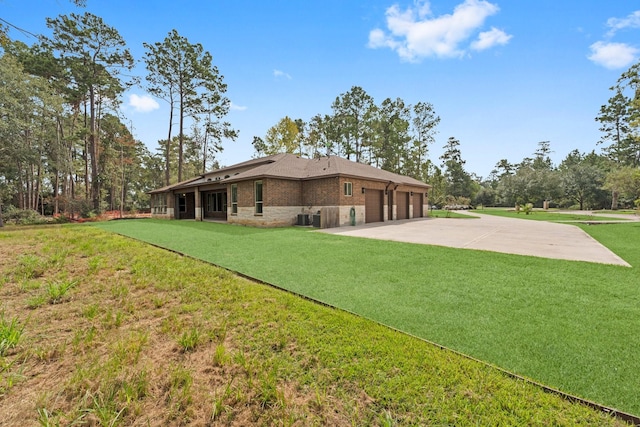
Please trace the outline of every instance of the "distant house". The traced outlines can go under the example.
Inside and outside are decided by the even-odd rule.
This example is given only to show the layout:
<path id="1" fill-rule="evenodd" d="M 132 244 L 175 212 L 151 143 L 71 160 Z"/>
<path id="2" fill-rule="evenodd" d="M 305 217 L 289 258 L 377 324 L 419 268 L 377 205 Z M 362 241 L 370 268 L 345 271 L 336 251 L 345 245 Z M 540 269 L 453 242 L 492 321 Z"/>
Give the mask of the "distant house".
<path id="1" fill-rule="evenodd" d="M 221 220 L 230 223 L 267 227 L 312 224 L 323 228 L 424 217 L 427 209 L 429 185 L 421 181 L 335 156 L 308 159 L 291 154 L 279 154 L 247 161 L 213 171 L 189 180 L 151 191 L 152 216 L 157 217 L 200 220 Z"/>

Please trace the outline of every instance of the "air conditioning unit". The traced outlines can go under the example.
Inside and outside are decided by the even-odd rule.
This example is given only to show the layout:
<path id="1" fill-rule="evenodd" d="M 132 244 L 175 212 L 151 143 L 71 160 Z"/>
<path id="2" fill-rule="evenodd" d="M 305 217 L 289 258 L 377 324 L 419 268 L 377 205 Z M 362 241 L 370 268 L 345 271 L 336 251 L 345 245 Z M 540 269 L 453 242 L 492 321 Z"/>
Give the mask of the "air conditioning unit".
<path id="1" fill-rule="evenodd" d="M 312 221 L 310 215 L 308 214 L 298 214 L 297 216 L 297 220 L 296 225 L 301 226 L 307 226 L 311 225 Z"/>
<path id="2" fill-rule="evenodd" d="M 322 227 L 321 226 L 321 215 L 319 214 L 313 214 L 313 227 L 318 228 Z"/>

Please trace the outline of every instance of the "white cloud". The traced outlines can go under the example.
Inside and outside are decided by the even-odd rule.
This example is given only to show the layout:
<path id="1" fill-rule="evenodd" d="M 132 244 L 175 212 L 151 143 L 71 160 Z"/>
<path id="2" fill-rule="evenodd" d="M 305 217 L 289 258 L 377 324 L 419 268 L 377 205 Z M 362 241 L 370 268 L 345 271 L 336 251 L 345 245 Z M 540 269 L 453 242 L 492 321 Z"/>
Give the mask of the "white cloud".
<path id="1" fill-rule="evenodd" d="M 443 58 L 464 56 L 466 47 L 464 45 L 483 24 L 487 17 L 496 14 L 499 10 L 498 6 L 483 0 L 466 0 L 454 8 L 454 13 L 433 17 L 428 0 L 415 2 L 415 8 L 410 7 L 403 11 L 396 5 L 389 7 L 386 12 L 386 17 L 388 33 L 380 29 L 375 29 L 370 32 L 368 47 L 373 48 L 388 47 L 397 52 L 403 60 L 414 61 L 427 57 L 438 57 Z M 482 50 L 497 44 L 504 44 L 508 42 L 510 36 L 500 30 L 492 29 L 474 43 L 475 49 Z"/>
<path id="2" fill-rule="evenodd" d="M 274 69 L 273 73 L 274 77 L 279 78 L 284 78 L 290 80 L 293 78 L 288 74 L 280 70 Z"/>
<path id="3" fill-rule="evenodd" d="M 640 52 L 640 50 L 634 47 L 624 43 L 618 43 L 597 41 L 597 42 L 592 44 L 590 47 L 592 53 L 588 57 L 591 61 L 608 69 L 617 69 L 626 67 L 633 63 Z"/>
<path id="4" fill-rule="evenodd" d="M 627 28 L 640 28 L 640 10 L 632 13 L 624 18 L 609 18 L 607 21 L 607 25 L 610 29 L 606 36 L 611 37 L 618 31 Z"/>
<path id="5" fill-rule="evenodd" d="M 478 51 L 485 50 L 497 45 L 504 45 L 508 43 L 512 36 L 507 34 L 503 31 L 492 27 L 490 31 L 480 33 L 477 40 L 471 43 L 471 48 Z"/>
<path id="6" fill-rule="evenodd" d="M 146 113 L 160 108 L 159 104 L 151 97 L 147 95 L 140 96 L 132 93 L 129 97 L 129 105 L 133 107 L 136 112 Z"/>
<path id="7" fill-rule="evenodd" d="M 248 109 L 248 107 L 246 106 L 242 106 L 235 104 L 232 101 L 230 104 L 230 110 L 239 111 L 244 111 Z"/>

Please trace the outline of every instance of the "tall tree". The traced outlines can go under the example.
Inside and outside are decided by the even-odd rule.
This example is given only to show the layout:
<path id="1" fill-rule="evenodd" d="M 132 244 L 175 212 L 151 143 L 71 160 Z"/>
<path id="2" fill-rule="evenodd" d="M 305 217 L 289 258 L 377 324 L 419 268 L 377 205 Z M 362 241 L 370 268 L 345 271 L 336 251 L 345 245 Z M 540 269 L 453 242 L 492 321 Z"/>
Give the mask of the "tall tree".
<path id="1" fill-rule="evenodd" d="M 400 98 L 393 100 L 387 97 L 374 111 L 373 117 L 372 136 L 369 138 L 372 143 L 373 161 L 375 165 L 389 171 L 396 173 L 404 173 L 404 167 L 411 161 L 409 158 L 409 143 L 411 139 L 409 135 L 410 117 L 410 110 Z"/>
<path id="2" fill-rule="evenodd" d="M 604 183 L 605 172 L 602 168 L 590 161 L 588 157 L 582 154 L 577 150 L 572 150 L 559 166 L 559 171 L 561 178 L 561 183 L 565 196 L 572 205 L 577 203 L 580 210 L 587 208 L 604 207 L 599 205 L 602 199 L 602 187 Z"/>
<path id="3" fill-rule="evenodd" d="M 217 140 L 224 138 L 235 139 L 237 135 L 228 122 L 222 121 L 223 117 L 229 112 L 230 102 L 224 95 L 228 89 L 217 67 L 213 65 L 213 56 L 198 43 L 193 44 L 173 29 L 163 41 L 152 44 L 144 43 L 146 53 L 144 58 L 149 74 L 147 78 L 148 88 L 151 93 L 170 103 L 169 133 L 166 143 L 171 144 L 171 133 L 174 108 L 178 109 L 178 181 L 182 181 L 183 177 L 185 132 L 185 119 L 201 115 L 207 117 L 206 134 Z M 168 184 L 170 164 L 167 157 L 165 177 Z M 165 151 L 167 155 L 172 151 L 168 145 Z"/>
<path id="4" fill-rule="evenodd" d="M 322 116 L 319 113 L 311 118 L 308 127 L 308 131 L 304 139 L 304 143 L 308 156 L 312 158 L 317 158 L 323 155 L 327 156 L 335 153 L 335 123 L 329 115 Z"/>
<path id="5" fill-rule="evenodd" d="M 419 102 L 412 107 L 413 115 L 411 121 L 413 136 L 413 141 L 412 154 L 414 165 L 413 170 L 409 171 L 410 175 L 419 180 L 426 181 L 427 177 L 427 165 L 429 148 L 435 141 L 436 127 L 440 122 L 440 117 L 436 115 L 433 105 L 427 102 Z"/>
<path id="6" fill-rule="evenodd" d="M 440 158 L 442 162 L 442 166 L 445 170 L 445 177 L 448 183 L 447 188 L 448 194 L 455 197 L 472 197 L 472 181 L 470 176 L 466 171 L 464 167 L 466 162 L 462 159 L 459 140 L 453 137 L 450 137 L 444 147 L 444 151 Z"/>
<path id="7" fill-rule="evenodd" d="M 532 163 L 532 167 L 536 170 L 551 170 L 553 167 L 552 161 L 550 157 L 552 151 L 550 147 L 550 141 L 542 141 L 538 143 L 538 148 L 536 149 Z"/>
<path id="8" fill-rule="evenodd" d="M 132 70 L 134 63 L 133 58 L 126 46 L 125 42 L 116 29 L 105 24 L 100 17 L 87 12 L 82 15 L 73 14 L 60 16 L 54 19 L 47 18 L 47 26 L 53 30 L 52 38 L 42 38 L 43 44 L 58 55 L 77 93 L 85 98 L 88 104 L 89 115 L 88 134 L 88 155 L 90 159 L 91 195 L 94 210 L 99 211 L 101 198 L 99 159 L 101 151 L 98 129 L 102 109 L 108 101 L 116 103 L 125 89 L 125 82 L 118 77 L 123 70 Z"/>
<path id="9" fill-rule="evenodd" d="M 610 89 L 615 91 L 615 95 L 611 97 L 606 105 L 601 106 L 599 114 L 595 119 L 602 124 L 599 130 L 603 133 L 597 144 L 609 143 L 609 145 L 603 149 L 614 162 L 625 165 L 637 165 L 639 160 L 638 155 L 637 148 L 634 143 L 631 122 L 632 113 L 631 108 L 631 99 L 625 95 L 621 87 L 617 86 Z"/>
<path id="10" fill-rule="evenodd" d="M 268 129 L 263 142 L 264 146 L 260 148 L 263 155 L 271 155 L 281 153 L 296 153 L 299 149 L 299 127 L 296 120 L 293 120 L 287 116 L 279 120 L 277 124 Z"/>
<path id="11" fill-rule="evenodd" d="M 362 161 L 364 148 L 369 145 L 369 141 L 367 137 L 371 132 L 371 110 L 374 106 L 374 100 L 364 89 L 358 86 L 354 86 L 347 92 L 342 94 L 336 98 L 332 105 L 333 114 L 333 118 L 336 128 L 336 136 L 340 145 L 342 153 L 350 160 L 352 155 L 357 163 Z"/>
<path id="12" fill-rule="evenodd" d="M 611 209 L 613 210 L 617 210 L 619 206 L 619 196 L 625 198 L 628 203 L 631 202 L 637 205 L 640 198 L 640 169 L 628 166 L 624 166 L 613 170 L 607 174 L 605 179 L 604 188 L 611 191 L 613 195 Z"/>
<path id="13" fill-rule="evenodd" d="M 56 119 L 62 112 L 62 99 L 44 78 L 26 73 L 16 58 L 6 53 L 0 59 L 0 78 L 2 82 L 0 93 L 0 176 L 13 190 L 15 195 L 14 200 L 20 208 L 37 210 L 39 206 L 42 213 L 44 187 L 54 180 L 48 175 L 53 169 L 57 149 L 56 132 Z"/>

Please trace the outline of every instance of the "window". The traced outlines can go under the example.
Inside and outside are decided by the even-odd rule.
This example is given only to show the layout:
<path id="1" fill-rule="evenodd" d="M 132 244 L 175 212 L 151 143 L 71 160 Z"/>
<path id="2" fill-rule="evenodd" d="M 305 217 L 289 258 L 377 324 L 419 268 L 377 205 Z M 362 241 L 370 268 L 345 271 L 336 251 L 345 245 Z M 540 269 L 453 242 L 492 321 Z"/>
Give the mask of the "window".
<path id="1" fill-rule="evenodd" d="M 184 196 L 179 196 L 179 200 L 178 202 L 179 208 L 179 212 L 181 213 L 185 213 L 186 211 L 186 196 L 182 195 Z"/>
<path id="2" fill-rule="evenodd" d="M 237 188 L 237 184 L 232 184 L 231 187 L 231 194 L 232 214 L 237 214 L 238 206 L 238 202 L 237 204 L 238 199 Z"/>
<path id="3" fill-rule="evenodd" d="M 166 214 L 167 210 L 167 193 L 162 193 L 160 194 L 156 194 L 152 195 L 152 212 L 155 214 Z"/>
<path id="4" fill-rule="evenodd" d="M 226 193 L 208 193 L 206 200 L 206 212 L 222 212 L 226 211 Z"/>
<path id="5" fill-rule="evenodd" d="M 254 185 L 255 193 L 255 213 L 258 214 L 262 214 L 263 212 L 263 185 L 262 181 L 255 181 Z"/>
<path id="6" fill-rule="evenodd" d="M 352 183 L 350 182 L 345 182 L 344 185 L 344 195 L 347 196 L 352 196 Z"/>

